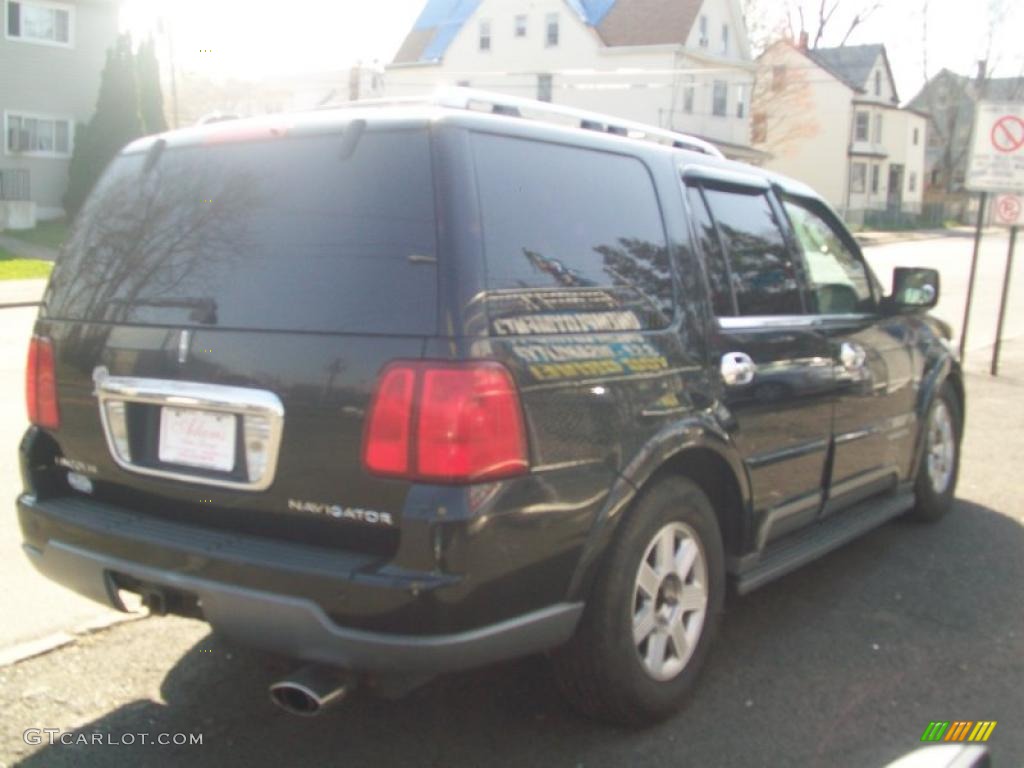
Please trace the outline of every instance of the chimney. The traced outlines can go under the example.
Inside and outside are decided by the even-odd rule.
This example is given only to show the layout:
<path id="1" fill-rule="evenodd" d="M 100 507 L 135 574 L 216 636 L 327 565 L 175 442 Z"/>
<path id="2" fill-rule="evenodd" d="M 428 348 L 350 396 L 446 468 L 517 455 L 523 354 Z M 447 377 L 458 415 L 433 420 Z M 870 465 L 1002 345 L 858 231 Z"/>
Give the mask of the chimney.
<path id="1" fill-rule="evenodd" d="M 809 40 L 809 33 L 805 30 L 801 30 L 799 37 L 799 49 L 805 52 L 808 50 Z"/>
<path id="2" fill-rule="evenodd" d="M 978 60 L 977 77 L 975 84 L 978 98 L 983 99 L 986 97 L 987 65 L 987 60 Z"/>

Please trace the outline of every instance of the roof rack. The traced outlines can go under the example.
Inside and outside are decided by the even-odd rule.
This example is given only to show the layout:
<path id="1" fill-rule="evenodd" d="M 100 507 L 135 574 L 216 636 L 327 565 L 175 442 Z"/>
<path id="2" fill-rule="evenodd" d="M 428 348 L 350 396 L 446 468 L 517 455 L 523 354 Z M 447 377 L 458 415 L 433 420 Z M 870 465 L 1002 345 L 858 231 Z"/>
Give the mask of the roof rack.
<path id="1" fill-rule="evenodd" d="M 349 107 L 430 105 L 456 109 L 482 111 L 534 120 L 543 121 L 637 139 L 723 158 L 722 152 L 711 143 L 699 138 L 642 123 L 621 119 L 605 114 L 529 99 L 464 87 L 442 87 L 427 95 L 419 97 L 373 99 L 327 105 L 319 109 L 332 109 Z"/>

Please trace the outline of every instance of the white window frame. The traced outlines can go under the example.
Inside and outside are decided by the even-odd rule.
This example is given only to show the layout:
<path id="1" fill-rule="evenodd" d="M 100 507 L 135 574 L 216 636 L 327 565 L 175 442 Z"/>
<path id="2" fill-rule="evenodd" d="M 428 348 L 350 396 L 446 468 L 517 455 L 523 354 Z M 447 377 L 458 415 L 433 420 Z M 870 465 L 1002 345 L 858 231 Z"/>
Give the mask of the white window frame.
<path id="1" fill-rule="evenodd" d="M 866 110 L 857 110 L 854 115 L 854 142 L 869 142 L 871 135 L 871 124 L 870 113 Z M 859 135 L 859 128 L 861 115 L 865 118 L 864 123 L 865 128 L 863 137 Z"/>
<path id="2" fill-rule="evenodd" d="M 728 117 L 729 113 L 729 98 L 728 100 L 729 85 L 728 81 L 720 80 L 714 80 L 712 86 L 712 117 Z M 723 107 L 721 112 L 716 112 L 717 97 L 720 93 L 723 97 L 722 102 Z"/>
<path id="3" fill-rule="evenodd" d="M 547 14 L 545 18 L 544 37 L 545 47 L 550 48 L 559 47 L 561 43 L 561 35 L 560 14 L 556 12 Z M 551 34 L 552 27 L 554 30 L 554 40 L 552 43 Z"/>
<path id="4" fill-rule="evenodd" d="M 75 6 L 66 3 L 56 2 L 49 0 L 4 0 L 3 5 L 5 39 L 28 44 L 40 45 L 63 48 L 75 48 Z M 68 41 L 64 42 L 24 36 L 23 34 L 11 35 L 9 27 L 9 6 L 13 2 L 18 2 L 22 7 L 29 6 L 34 6 L 53 10 L 64 11 L 68 13 Z"/>
<path id="5" fill-rule="evenodd" d="M 57 115 L 15 110 L 3 110 L 3 150 L 5 156 L 62 159 L 69 159 L 74 151 L 75 133 L 75 121 L 73 117 L 68 115 Z M 34 119 L 68 123 L 68 152 L 61 152 L 56 150 L 48 151 L 33 150 L 23 151 L 11 151 L 8 145 L 9 123 L 11 116 L 23 119 Z M 53 140 L 56 147 L 56 133 Z"/>
<path id="6" fill-rule="evenodd" d="M 514 38 L 526 38 L 528 35 L 528 14 L 517 14 L 514 19 Z"/>
<path id="7" fill-rule="evenodd" d="M 866 194 L 868 178 L 867 163 L 860 161 L 854 161 L 850 167 L 850 178 L 849 189 L 851 194 Z M 854 173 L 855 169 L 863 173 Z"/>
<path id="8" fill-rule="evenodd" d="M 687 75 L 684 80 L 683 99 L 683 113 L 690 114 L 694 113 L 694 108 L 696 85 L 696 80 L 694 75 Z"/>
<path id="9" fill-rule="evenodd" d="M 706 48 L 709 46 L 709 21 L 706 13 L 699 16 L 699 47 Z"/>
<path id="10" fill-rule="evenodd" d="M 730 52 L 730 35 L 729 26 L 727 23 L 722 25 L 721 35 L 722 45 L 722 56 L 728 56 Z"/>

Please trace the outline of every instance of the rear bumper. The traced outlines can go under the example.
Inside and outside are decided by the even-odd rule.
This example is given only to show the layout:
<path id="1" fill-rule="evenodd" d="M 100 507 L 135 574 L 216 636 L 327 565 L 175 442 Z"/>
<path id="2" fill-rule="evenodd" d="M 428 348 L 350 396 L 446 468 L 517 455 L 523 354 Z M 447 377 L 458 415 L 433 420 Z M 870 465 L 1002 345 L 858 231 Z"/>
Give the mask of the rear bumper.
<path id="1" fill-rule="evenodd" d="M 73 496 L 41 501 L 26 493 L 17 500 L 27 555 L 41 574 L 103 604 L 120 609 L 119 584 L 139 583 L 196 597 L 204 618 L 219 632 L 243 644 L 295 658 L 358 669 L 438 672 L 473 667 L 556 647 L 570 638 L 582 611 L 582 603 L 561 603 L 496 623 L 455 633 L 396 634 L 343 626 L 330 618 L 315 600 L 295 594 L 294 586 L 305 574 L 323 591 L 325 581 L 337 590 L 365 593 L 367 579 L 360 560 L 308 548 L 211 533 L 163 521 L 147 520 L 113 507 Z M 408 573 L 371 585 L 379 610 L 414 591 L 443 587 L 444 578 L 436 574 Z M 263 588 L 246 586 L 207 576 L 266 568 Z M 291 594 L 273 589 L 274 583 L 290 584 Z"/>

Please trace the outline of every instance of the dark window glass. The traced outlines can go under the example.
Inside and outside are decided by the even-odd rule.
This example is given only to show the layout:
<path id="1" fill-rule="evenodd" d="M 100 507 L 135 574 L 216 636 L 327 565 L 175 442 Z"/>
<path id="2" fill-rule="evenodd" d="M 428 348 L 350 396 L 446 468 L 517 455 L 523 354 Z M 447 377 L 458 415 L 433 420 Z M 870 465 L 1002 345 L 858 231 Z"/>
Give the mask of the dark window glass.
<path id="1" fill-rule="evenodd" d="M 539 142 L 476 134 L 473 142 L 483 220 L 489 315 L 496 333 L 572 330 L 578 328 L 629 330 L 666 326 L 673 313 L 673 284 L 660 209 L 650 176 L 644 165 L 635 158 Z M 555 323 L 550 316 L 538 324 L 499 322 L 499 318 L 514 315 L 567 315 Z M 582 326 L 577 323 L 580 313 L 591 313 Z"/>
<path id="2" fill-rule="evenodd" d="M 709 207 L 725 242 L 734 292 L 736 296 L 739 314 L 747 316 L 801 314 L 803 310 L 800 295 L 800 287 L 793 261 L 767 197 L 761 193 L 746 193 L 708 188 L 704 190 Z"/>
<path id="3" fill-rule="evenodd" d="M 699 187 L 687 187 L 691 213 L 696 227 L 710 290 L 713 309 L 716 316 L 722 317 L 735 315 L 735 311 L 727 266 L 720 242 L 700 191 Z"/>
<path id="4" fill-rule="evenodd" d="M 546 21 L 546 47 L 553 47 L 559 45 L 559 17 L 557 13 L 547 14 Z"/>
<path id="5" fill-rule="evenodd" d="M 428 135 L 423 131 L 365 132 L 353 148 L 345 146 L 342 134 L 263 141 L 232 142 L 165 150 L 145 172 L 146 154 L 129 154 L 117 158 L 81 211 L 65 253 L 54 272 L 48 310 L 51 316 L 128 323 L 179 325 L 213 324 L 225 327 L 430 335 L 436 328 L 436 268 L 435 219 Z"/>
<path id="6" fill-rule="evenodd" d="M 727 112 L 727 83 L 724 81 L 715 81 L 713 85 L 713 96 L 712 113 L 716 116 L 725 116 Z"/>
<path id="7" fill-rule="evenodd" d="M 817 312 L 825 314 L 839 314 L 871 311 L 874 307 L 868 272 L 864 264 L 847 244 L 836 228 L 812 205 L 791 199 L 786 199 L 785 207 L 804 257 L 804 261 L 810 284 L 817 306 Z"/>
<path id="8" fill-rule="evenodd" d="M 552 102 L 553 77 L 549 74 L 538 75 L 537 94 L 538 101 Z"/>
<path id="9" fill-rule="evenodd" d="M 8 2 L 7 7 L 7 32 L 12 37 L 20 37 L 20 3 L 16 2 Z"/>

